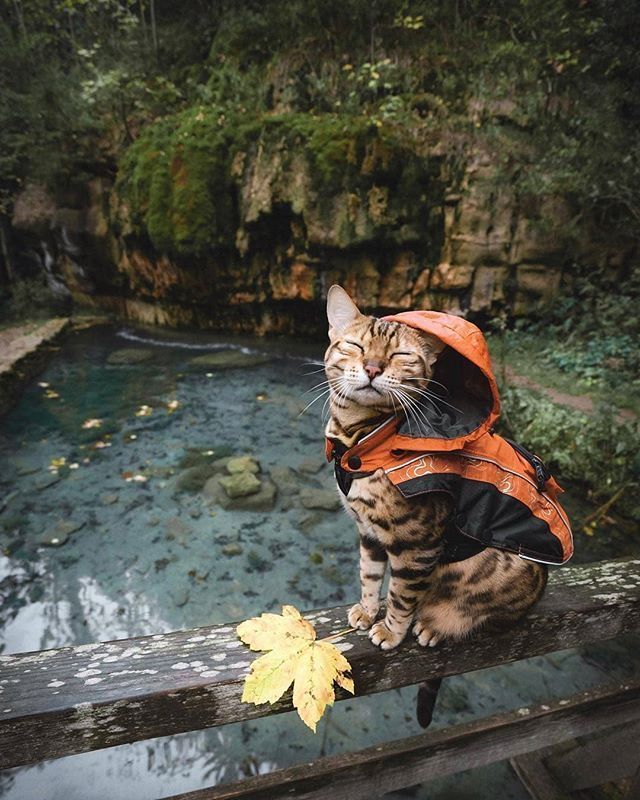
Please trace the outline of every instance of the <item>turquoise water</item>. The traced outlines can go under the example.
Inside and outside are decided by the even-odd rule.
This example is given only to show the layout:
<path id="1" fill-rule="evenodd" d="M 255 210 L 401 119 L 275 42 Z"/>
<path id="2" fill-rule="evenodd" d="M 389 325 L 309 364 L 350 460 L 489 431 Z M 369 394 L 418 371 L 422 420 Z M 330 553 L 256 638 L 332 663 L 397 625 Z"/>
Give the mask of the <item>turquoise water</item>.
<path id="1" fill-rule="evenodd" d="M 19 405 L 0 422 L 0 651 L 6 654 L 240 620 L 290 602 L 302 609 L 355 602 L 358 586 L 356 533 L 340 511 L 303 508 L 294 493 L 298 487 L 333 491 L 333 475 L 323 459 L 322 399 L 300 414 L 315 395 L 307 391 L 323 378 L 316 363 L 322 354 L 322 344 L 237 339 L 102 327 L 71 334 L 46 371 L 27 388 Z M 81 755 L 0 774 L 1 797 L 85 800 L 89 778 L 92 798 L 156 798 L 419 732 L 414 716 L 414 688 L 339 703 L 322 721 L 315 736 L 290 714 Z M 438 726 L 548 699 L 637 673 L 640 657 L 631 639 L 449 679 L 443 688 L 437 713 Z M 293 489 L 281 481 L 273 509 L 264 511 L 224 510 L 187 479 L 190 465 L 206 466 L 228 455 L 251 455 L 259 462 L 264 479 L 274 467 L 290 466 L 295 470 Z M 429 797 L 526 797 L 506 765 L 496 766 L 430 784 Z M 578 537 L 578 561 L 640 552 L 628 537 L 612 527 L 605 538 Z M 225 370 L 194 363 L 201 355 L 218 352 L 264 356 L 251 366 Z M 143 350 L 140 364 L 110 364 L 107 360 L 114 352 L 133 347 Z M 571 510 L 583 513 L 575 498 L 568 499 Z"/>

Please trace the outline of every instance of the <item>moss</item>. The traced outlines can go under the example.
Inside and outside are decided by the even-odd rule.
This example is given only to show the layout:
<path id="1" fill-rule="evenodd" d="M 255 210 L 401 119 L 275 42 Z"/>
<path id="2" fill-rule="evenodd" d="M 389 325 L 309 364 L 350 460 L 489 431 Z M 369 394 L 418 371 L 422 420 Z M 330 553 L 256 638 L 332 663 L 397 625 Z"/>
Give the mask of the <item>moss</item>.
<path id="1" fill-rule="evenodd" d="M 369 208 L 368 196 L 372 189 L 389 197 L 389 209 L 381 216 L 372 218 L 367 233 L 395 222 L 413 222 L 418 231 L 423 225 L 425 205 L 440 201 L 428 190 L 434 169 L 429 160 L 413 152 L 397 130 L 376 127 L 367 116 L 305 113 L 285 114 L 244 113 L 227 116 L 218 108 L 193 107 L 147 127 L 121 161 L 117 188 L 129 207 L 134 233 L 146 233 L 157 251 L 181 254 L 201 254 L 216 248 L 232 248 L 240 221 L 236 200 L 236 181 L 242 180 L 234 157 L 246 152 L 249 162 L 259 146 L 265 150 L 280 148 L 284 169 L 291 168 L 293 158 L 302 154 L 309 169 L 311 181 L 319 195 L 320 213 L 329 229 L 336 230 L 340 246 L 347 246 L 358 239 L 350 212 L 335 220 L 335 197 L 347 192 L 365 208 Z M 296 201 L 303 215 L 305 198 L 298 196 Z"/>

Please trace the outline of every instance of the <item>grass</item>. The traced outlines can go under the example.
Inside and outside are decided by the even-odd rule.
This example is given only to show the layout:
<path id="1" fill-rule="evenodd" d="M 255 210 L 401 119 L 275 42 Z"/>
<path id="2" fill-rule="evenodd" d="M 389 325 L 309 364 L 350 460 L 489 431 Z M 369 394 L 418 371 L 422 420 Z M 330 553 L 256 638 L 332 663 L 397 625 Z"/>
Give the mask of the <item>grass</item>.
<path id="1" fill-rule="evenodd" d="M 544 340 L 540 334 L 521 331 L 507 331 L 487 336 L 496 374 L 501 378 L 502 364 L 539 385 L 542 391 L 549 390 L 565 393 L 578 398 L 589 397 L 595 406 L 603 404 L 621 409 L 628 409 L 640 417 L 640 378 L 635 370 L 632 358 L 628 358 L 628 341 L 626 336 L 594 338 L 589 340 L 553 336 Z"/>

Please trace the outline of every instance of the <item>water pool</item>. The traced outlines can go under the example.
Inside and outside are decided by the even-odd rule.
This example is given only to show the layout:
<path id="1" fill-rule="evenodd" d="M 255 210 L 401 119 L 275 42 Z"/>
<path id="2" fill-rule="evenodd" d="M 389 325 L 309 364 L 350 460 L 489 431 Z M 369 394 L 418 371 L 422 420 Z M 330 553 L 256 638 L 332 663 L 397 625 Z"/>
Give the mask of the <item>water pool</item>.
<path id="1" fill-rule="evenodd" d="M 303 609 L 353 602 L 358 588 L 356 535 L 351 523 L 327 500 L 325 509 L 302 507 L 296 488 L 313 488 L 317 494 L 334 489 L 331 471 L 323 461 L 322 400 L 300 414 L 314 395 L 307 391 L 323 378 L 311 362 L 321 359 L 322 345 L 98 327 L 70 334 L 48 369 L 27 388 L 19 405 L 0 421 L 0 548 L 0 652 L 6 654 L 240 620 L 289 602 Z M 71 757 L 0 774 L 0 795 L 15 799 L 156 798 L 419 732 L 414 716 L 414 688 L 339 703 L 323 719 L 315 736 L 290 714 Z M 548 699 L 636 673 L 640 664 L 636 637 L 558 654 L 446 680 L 435 721 L 438 726 Z M 272 510 L 225 510 L 204 494 L 198 473 L 229 454 L 255 456 L 265 476 L 273 472 L 279 490 Z M 429 797 L 526 797 L 507 767 L 500 764 L 430 784 Z M 615 528 L 597 541 L 578 535 L 577 560 L 640 553 L 640 547 Z M 235 355 L 245 366 L 207 362 L 206 355 Z M 292 484 L 281 467 L 296 470 Z"/>

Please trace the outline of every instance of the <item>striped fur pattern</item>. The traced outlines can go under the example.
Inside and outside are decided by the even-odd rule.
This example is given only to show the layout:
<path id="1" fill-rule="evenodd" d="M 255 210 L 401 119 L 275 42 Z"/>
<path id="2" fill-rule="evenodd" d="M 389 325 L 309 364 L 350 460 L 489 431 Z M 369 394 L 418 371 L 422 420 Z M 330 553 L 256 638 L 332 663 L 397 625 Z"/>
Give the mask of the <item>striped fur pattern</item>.
<path id="1" fill-rule="evenodd" d="M 433 646 L 443 640 L 464 638 L 482 626 L 501 628 L 521 618 L 543 593 L 547 576 L 547 567 L 491 547 L 466 560 L 450 564 L 439 564 L 445 527 L 453 503 L 449 495 L 437 492 L 405 499 L 381 470 L 354 480 L 343 503 L 359 530 L 361 600 L 349 611 L 349 625 L 368 630 L 371 641 L 385 650 L 398 646 L 411 627 L 420 644 Z M 350 447 L 393 413 L 415 419 L 420 412 L 415 402 L 427 389 L 441 345 L 438 341 L 408 326 L 361 315 L 344 290 L 332 286 L 328 298 L 330 344 L 324 356 L 331 416 L 325 434 Z M 387 568 L 389 577 L 385 616 L 376 622 L 380 607 L 380 591 Z"/>

